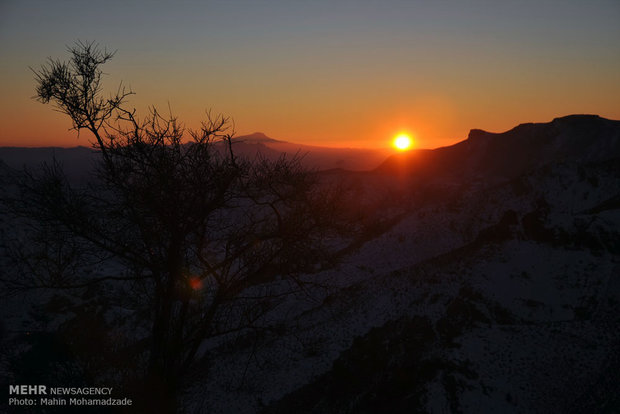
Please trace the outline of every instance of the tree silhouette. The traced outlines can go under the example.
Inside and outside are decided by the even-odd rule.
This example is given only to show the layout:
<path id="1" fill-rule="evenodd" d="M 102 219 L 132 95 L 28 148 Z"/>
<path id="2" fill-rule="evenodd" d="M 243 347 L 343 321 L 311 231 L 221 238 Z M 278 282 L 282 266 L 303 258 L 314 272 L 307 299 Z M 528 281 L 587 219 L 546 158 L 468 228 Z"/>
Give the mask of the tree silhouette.
<path id="1" fill-rule="evenodd" d="M 101 66 L 114 56 L 93 43 L 78 43 L 69 49 L 69 61 L 51 60 L 35 71 L 38 99 L 70 117 L 76 131 L 88 130 L 100 159 L 87 186 L 72 185 L 56 163 L 37 173 L 26 174 L 19 184 L 19 196 L 5 201 L 13 217 L 27 224 L 21 234 L 22 245 L 12 250 L 21 275 L 3 280 L 9 289 L 59 288 L 77 292 L 90 292 L 110 299 L 106 303 L 122 304 L 126 320 L 130 320 L 136 337 L 115 346 L 124 350 L 140 373 L 150 406 L 174 412 L 184 379 L 202 355 L 201 346 L 207 338 L 249 328 L 288 294 L 305 288 L 300 275 L 329 264 L 334 255 L 333 241 L 352 230 L 338 201 L 340 194 L 321 184 L 316 174 L 303 168 L 298 158 L 273 160 L 237 158 L 228 118 L 208 115 L 197 131 L 186 128 L 173 116 L 164 116 L 153 107 L 143 119 L 126 107 L 126 98 L 133 93 L 121 87 L 107 99 L 103 95 Z"/>

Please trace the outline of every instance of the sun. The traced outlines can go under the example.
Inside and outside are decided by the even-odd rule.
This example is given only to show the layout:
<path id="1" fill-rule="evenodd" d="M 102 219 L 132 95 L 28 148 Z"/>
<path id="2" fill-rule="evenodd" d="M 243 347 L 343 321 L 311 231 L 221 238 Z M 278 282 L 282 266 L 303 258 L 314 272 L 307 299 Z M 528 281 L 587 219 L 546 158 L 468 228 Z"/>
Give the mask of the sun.
<path id="1" fill-rule="evenodd" d="M 412 144 L 412 140 L 410 136 L 406 133 L 402 133 L 400 134 L 394 138 L 393 143 L 394 147 L 400 151 L 405 151 L 411 148 Z"/>

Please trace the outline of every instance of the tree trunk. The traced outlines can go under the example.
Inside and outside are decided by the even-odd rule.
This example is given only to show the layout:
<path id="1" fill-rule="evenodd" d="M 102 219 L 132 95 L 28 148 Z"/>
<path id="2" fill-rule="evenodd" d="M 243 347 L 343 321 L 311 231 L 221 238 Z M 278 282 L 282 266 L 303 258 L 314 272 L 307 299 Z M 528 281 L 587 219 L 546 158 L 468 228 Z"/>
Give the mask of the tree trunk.
<path id="1" fill-rule="evenodd" d="M 177 282 L 182 277 L 180 256 L 178 244 L 173 243 L 169 253 L 167 278 L 163 280 L 156 293 L 157 299 L 153 324 L 148 371 L 145 379 L 144 390 L 140 403 L 144 403 L 145 412 L 175 413 L 177 409 L 177 402 L 179 382 L 179 361 L 181 357 L 177 348 L 175 338 L 175 323 L 173 312 L 176 295 Z"/>

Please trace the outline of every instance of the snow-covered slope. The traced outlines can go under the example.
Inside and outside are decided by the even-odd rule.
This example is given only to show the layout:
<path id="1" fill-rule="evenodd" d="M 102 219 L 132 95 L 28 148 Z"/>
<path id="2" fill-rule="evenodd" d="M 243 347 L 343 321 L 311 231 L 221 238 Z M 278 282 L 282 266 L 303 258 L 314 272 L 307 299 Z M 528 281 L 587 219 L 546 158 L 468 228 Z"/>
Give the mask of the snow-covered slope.
<path id="1" fill-rule="evenodd" d="M 189 390 L 187 404 L 211 412 L 260 412 L 279 413 L 404 412 L 594 412 L 620 402 L 615 385 L 620 378 L 609 367 L 618 367 L 620 289 L 620 212 L 616 200 L 620 193 L 620 150 L 618 146 L 620 123 L 589 117 L 559 118 L 548 124 L 526 124 L 504 134 L 471 133 L 470 140 L 487 140 L 485 145 L 474 144 L 483 155 L 459 149 L 459 156 L 451 155 L 451 171 L 423 181 L 411 176 L 407 212 L 388 231 L 367 242 L 333 270 L 312 277 L 331 284 L 332 290 L 315 292 L 315 302 L 292 301 L 273 316 L 281 330 L 272 335 L 265 333 L 230 352 L 217 347 L 209 369 L 219 374 Z M 519 147 L 519 138 L 524 146 L 536 146 L 505 170 L 497 160 L 510 160 L 513 149 Z M 404 169 L 376 171 L 381 176 L 400 176 Z M 421 172 L 413 166 L 406 174 Z"/>
<path id="2" fill-rule="evenodd" d="M 501 135 L 473 130 L 467 140 L 451 147 L 393 157 L 373 172 L 359 173 L 332 171 L 325 175 L 331 182 L 341 178 L 359 184 L 358 204 L 367 205 L 380 225 L 334 268 L 303 276 L 314 284 L 288 299 L 259 321 L 254 329 L 211 340 L 203 345 L 204 361 L 196 366 L 181 402 L 187 412 L 230 413 L 372 413 L 453 412 L 476 413 L 553 413 L 612 412 L 620 403 L 618 388 L 620 365 L 620 179 L 620 123 L 593 116 L 569 116 L 544 124 L 523 124 Z M 271 142 L 260 135 L 243 145 L 263 146 Z"/>

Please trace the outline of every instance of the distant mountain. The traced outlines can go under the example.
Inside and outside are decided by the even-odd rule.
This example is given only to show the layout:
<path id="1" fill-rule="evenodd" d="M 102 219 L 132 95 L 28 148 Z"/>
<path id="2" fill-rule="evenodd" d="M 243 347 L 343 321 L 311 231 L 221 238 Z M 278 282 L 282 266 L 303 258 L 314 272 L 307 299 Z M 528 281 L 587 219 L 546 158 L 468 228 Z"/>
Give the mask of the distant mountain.
<path id="1" fill-rule="evenodd" d="M 260 132 L 233 138 L 233 149 L 236 155 L 252 159 L 259 156 L 274 160 L 284 155 L 288 157 L 298 156 L 302 158 L 302 162 L 309 168 L 321 170 L 337 169 L 361 171 L 375 168 L 385 160 L 393 151 L 384 149 L 334 148 L 328 147 L 304 145 L 273 139 Z M 32 148 L 18 147 L 0 147 L 0 160 L 4 160 L 10 168 L 36 167 L 55 158 L 60 162 L 71 177 L 78 176 L 88 171 L 97 159 L 97 152 L 90 148 L 84 147 L 63 148 L 53 147 Z"/>
<path id="2" fill-rule="evenodd" d="M 234 142 L 243 142 L 258 143 L 256 142 L 265 143 L 284 143 L 284 141 L 279 141 L 274 139 L 267 136 L 261 132 L 255 132 L 248 135 L 234 137 Z"/>
<path id="3" fill-rule="evenodd" d="M 290 156 L 300 156 L 307 166 L 321 170 L 335 169 L 361 171 L 374 169 L 383 162 L 394 151 L 386 149 L 340 148 L 306 145 L 273 139 L 260 132 L 233 138 L 234 149 L 243 154 L 251 156 L 257 153 L 268 158 L 278 157 L 283 154 Z"/>

